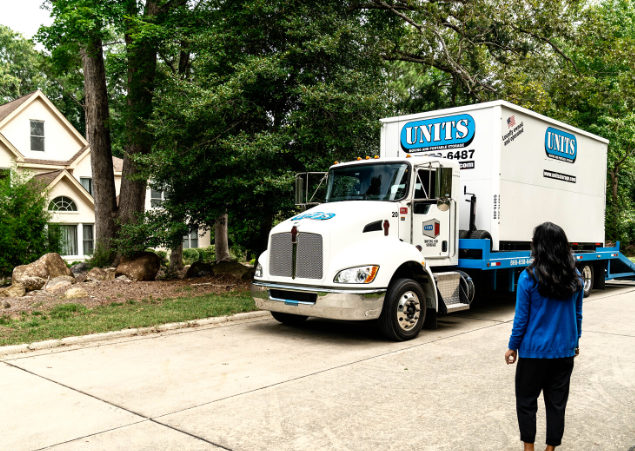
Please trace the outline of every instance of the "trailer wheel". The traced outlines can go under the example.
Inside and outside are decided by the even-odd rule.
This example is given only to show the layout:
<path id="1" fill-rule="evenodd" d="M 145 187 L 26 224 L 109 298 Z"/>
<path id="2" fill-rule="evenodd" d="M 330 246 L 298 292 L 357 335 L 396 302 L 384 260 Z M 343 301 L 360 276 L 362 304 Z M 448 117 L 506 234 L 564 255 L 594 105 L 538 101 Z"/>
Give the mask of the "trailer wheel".
<path id="1" fill-rule="evenodd" d="M 582 276 L 584 284 L 584 296 L 585 298 L 590 295 L 593 288 L 594 274 L 594 266 L 590 263 L 583 263 L 579 268 L 580 273 Z"/>
<path id="2" fill-rule="evenodd" d="M 462 239 L 466 239 L 470 238 L 470 232 L 467 230 L 459 230 L 459 238 Z"/>
<path id="3" fill-rule="evenodd" d="M 425 295 L 420 285 L 412 279 L 398 279 L 390 285 L 387 291 L 381 315 L 378 320 L 380 330 L 384 336 L 392 340 L 399 341 L 403 341 L 415 338 L 419 333 L 425 320 L 426 312 L 426 300 Z"/>
<path id="4" fill-rule="evenodd" d="M 289 325 L 299 325 L 306 321 L 307 316 L 291 314 L 278 312 L 272 312 L 271 313 L 274 318 L 278 321 L 284 324 Z"/>

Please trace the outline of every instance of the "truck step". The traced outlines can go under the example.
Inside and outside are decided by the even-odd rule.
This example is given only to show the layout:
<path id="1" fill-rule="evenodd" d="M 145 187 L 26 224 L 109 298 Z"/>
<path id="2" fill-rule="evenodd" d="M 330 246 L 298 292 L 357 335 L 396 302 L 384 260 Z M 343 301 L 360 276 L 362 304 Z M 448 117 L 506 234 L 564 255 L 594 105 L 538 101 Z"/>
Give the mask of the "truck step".
<path id="1" fill-rule="evenodd" d="M 464 310 L 468 310 L 470 309 L 470 305 L 468 304 L 459 303 L 455 304 L 452 304 L 447 306 L 447 313 L 451 313 Z"/>

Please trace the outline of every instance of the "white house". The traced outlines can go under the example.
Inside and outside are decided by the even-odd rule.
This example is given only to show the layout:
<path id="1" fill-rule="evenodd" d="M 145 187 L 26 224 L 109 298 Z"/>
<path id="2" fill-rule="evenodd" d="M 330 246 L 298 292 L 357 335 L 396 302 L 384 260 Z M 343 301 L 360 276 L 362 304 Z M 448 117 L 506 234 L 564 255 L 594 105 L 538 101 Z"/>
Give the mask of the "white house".
<path id="1" fill-rule="evenodd" d="M 0 106 L 0 170 L 9 168 L 17 162 L 17 167 L 34 173 L 34 177 L 46 183 L 49 200 L 49 210 L 53 215 L 53 221 L 62 227 L 64 239 L 64 258 L 68 260 L 83 260 L 94 251 L 94 201 L 92 194 L 91 150 L 86 140 L 69 122 L 42 92 L 38 90 Z M 210 243 L 209 232 L 202 235 L 195 231 L 184 237 L 184 248 L 195 247 L 207 247 Z M 157 208 L 163 199 L 163 193 L 148 189 L 146 196 L 146 209 Z M 123 160 L 113 156 L 113 164 L 116 192 L 118 197 L 121 184 Z"/>

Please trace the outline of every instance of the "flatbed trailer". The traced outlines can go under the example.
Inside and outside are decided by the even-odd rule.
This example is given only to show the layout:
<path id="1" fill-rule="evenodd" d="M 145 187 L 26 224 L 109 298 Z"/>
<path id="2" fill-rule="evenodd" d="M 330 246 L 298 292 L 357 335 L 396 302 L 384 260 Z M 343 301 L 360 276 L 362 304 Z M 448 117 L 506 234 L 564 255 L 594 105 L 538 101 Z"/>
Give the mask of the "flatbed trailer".
<path id="1" fill-rule="evenodd" d="M 468 273 L 473 277 L 480 277 L 480 283 L 476 285 L 484 289 L 495 290 L 505 289 L 510 292 L 514 292 L 520 273 L 533 262 L 530 251 L 491 251 L 490 241 L 486 239 L 459 239 L 459 260 L 457 268 Z M 581 273 L 585 280 L 585 296 L 589 296 L 591 289 L 604 289 L 606 281 L 615 279 L 630 280 L 635 280 L 635 263 L 620 252 L 620 241 L 614 247 L 606 247 L 598 246 L 594 249 L 573 251 Z M 484 279 L 483 274 L 487 274 L 489 281 Z M 589 267 L 593 269 L 585 271 Z"/>

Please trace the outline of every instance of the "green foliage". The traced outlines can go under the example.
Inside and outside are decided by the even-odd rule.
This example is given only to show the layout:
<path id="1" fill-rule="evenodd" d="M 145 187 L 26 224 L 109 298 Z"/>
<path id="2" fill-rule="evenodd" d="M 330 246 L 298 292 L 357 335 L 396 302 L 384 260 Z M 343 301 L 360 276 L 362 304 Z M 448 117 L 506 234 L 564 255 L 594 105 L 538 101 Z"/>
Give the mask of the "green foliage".
<path id="1" fill-rule="evenodd" d="M 61 252 L 61 236 L 58 230 L 51 224 L 52 218 L 46 208 L 48 204 L 44 184 L 30 178 L 33 174 L 23 171 L 17 171 L 15 167 L 5 173 L 6 177 L 0 179 L 0 274 L 10 274 L 15 266 L 31 263 L 48 252 Z"/>
<path id="2" fill-rule="evenodd" d="M 200 255 L 197 249 L 191 248 L 187 249 L 183 249 L 183 261 L 185 265 L 190 265 L 195 262 L 200 260 L 199 259 Z"/>
<path id="3" fill-rule="evenodd" d="M 4 103 L 15 99 L 42 87 L 45 83 L 45 76 L 41 69 L 43 57 L 35 48 L 33 42 L 14 32 L 8 27 L 0 24 L 0 103 Z"/>
<path id="4" fill-rule="evenodd" d="M 94 251 L 91 258 L 87 259 L 86 262 L 90 268 L 95 267 L 103 268 L 108 267 L 113 263 L 113 260 L 111 252 L 107 251 L 102 244 L 98 242 L 95 246 Z"/>
<path id="5" fill-rule="evenodd" d="M 198 249 L 199 253 L 199 261 L 206 263 L 211 264 L 215 263 L 215 245 L 211 245 L 206 248 L 202 248 Z"/>

